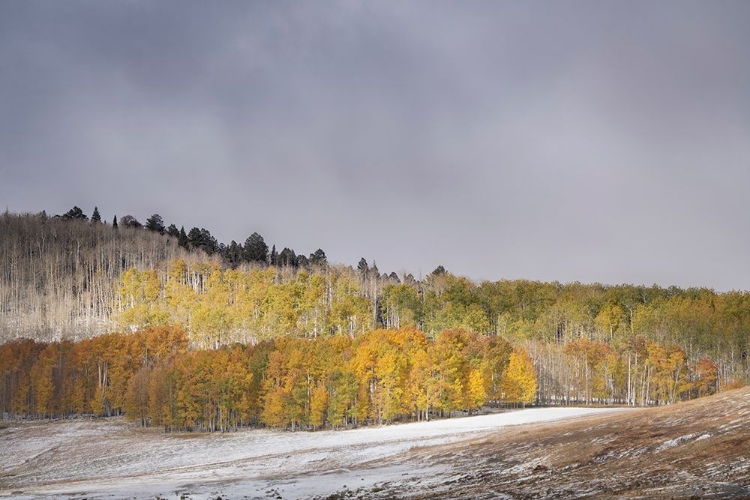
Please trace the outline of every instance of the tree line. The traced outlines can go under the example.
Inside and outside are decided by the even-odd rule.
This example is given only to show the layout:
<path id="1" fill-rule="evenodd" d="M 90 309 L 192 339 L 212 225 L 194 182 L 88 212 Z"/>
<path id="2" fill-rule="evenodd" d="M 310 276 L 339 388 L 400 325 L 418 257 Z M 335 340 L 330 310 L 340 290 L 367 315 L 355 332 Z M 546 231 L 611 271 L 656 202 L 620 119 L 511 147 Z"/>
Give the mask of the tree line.
<path id="1" fill-rule="evenodd" d="M 142 425 L 164 426 L 165 430 L 227 430 L 250 425 L 297 429 L 337 428 L 372 423 L 427 419 L 459 410 L 475 410 L 487 403 L 523 404 L 535 401 L 536 376 L 529 354 L 498 337 L 487 337 L 458 330 L 444 331 L 432 341 L 416 329 L 374 330 L 353 339 L 347 336 L 307 339 L 284 337 L 255 344 L 235 344 L 216 349 L 190 349 L 187 333 L 176 327 L 156 327 L 129 334 L 109 334 L 75 342 L 37 343 L 31 340 L 19 340 L 0 345 L 0 411 L 7 417 L 57 417 L 86 414 L 105 415 L 123 414 Z"/>
<path id="2" fill-rule="evenodd" d="M 529 341 L 515 345 L 500 336 L 479 334 L 460 329 L 444 330 L 432 338 L 414 328 L 372 330 L 358 336 L 284 337 L 249 344 L 233 343 L 214 349 L 191 348 L 188 332 L 176 327 L 151 327 L 139 332 L 109 334 L 74 342 L 39 343 L 26 339 L 0 344 L 0 412 L 6 418 L 123 414 L 143 426 L 162 426 L 167 430 L 224 431 L 246 426 L 298 429 L 343 428 L 351 426 L 428 419 L 458 412 L 473 412 L 486 405 L 661 404 L 712 394 L 722 389 L 717 363 L 708 358 L 689 363 L 684 351 L 673 345 L 662 345 L 638 336 L 625 351 L 617 351 L 604 342 L 584 339 L 562 344 Z"/>
<path id="3" fill-rule="evenodd" d="M 122 227 L 137 229 L 143 229 L 161 235 L 167 235 L 175 239 L 180 247 L 190 251 L 201 251 L 209 255 L 218 255 L 224 264 L 234 268 L 243 263 L 253 263 L 280 266 L 305 267 L 309 265 L 323 265 L 328 261 L 323 249 L 318 249 L 307 257 L 303 254 L 297 254 L 294 250 L 286 247 L 278 253 L 274 244 L 270 249 L 261 235 L 255 232 L 248 236 L 243 245 L 233 240 L 228 244 L 220 243 L 207 229 L 195 227 L 186 232 L 184 226 L 178 229 L 175 224 L 166 225 L 161 215 L 154 213 L 142 224 L 138 219 L 131 215 L 126 215 L 118 219 L 115 214 L 112 223 L 112 228 L 116 229 Z M 79 206 L 75 206 L 64 214 L 53 217 L 65 221 L 89 221 L 88 217 Z M 95 207 L 90 220 L 93 223 L 103 223 L 98 207 Z M 44 211 L 41 215 L 46 218 Z"/>

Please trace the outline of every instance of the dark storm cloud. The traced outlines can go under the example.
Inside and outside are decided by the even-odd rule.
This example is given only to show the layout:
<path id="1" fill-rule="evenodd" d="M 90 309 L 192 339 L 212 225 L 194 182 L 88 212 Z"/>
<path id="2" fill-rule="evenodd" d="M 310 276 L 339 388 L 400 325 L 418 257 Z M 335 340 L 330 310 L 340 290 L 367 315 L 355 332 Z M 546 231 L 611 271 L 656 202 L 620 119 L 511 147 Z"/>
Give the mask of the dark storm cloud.
<path id="1" fill-rule="evenodd" d="M 746 2 L 517 2 L 19 2 L 0 2 L 0 201 L 14 211 L 64 212 L 75 203 L 90 213 L 97 204 L 105 217 L 130 213 L 142 219 L 155 212 L 177 225 L 207 227 L 225 243 L 259 230 L 271 242 L 306 253 L 322 246 L 333 260 L 353 264 L 363 255 L 382 269 L 429 273 L 437 264 L 477 279 L 519 278 L 696 285 L 748 289 L 750 236 L 744 203 L 750 174 L 750 7 Z"/>

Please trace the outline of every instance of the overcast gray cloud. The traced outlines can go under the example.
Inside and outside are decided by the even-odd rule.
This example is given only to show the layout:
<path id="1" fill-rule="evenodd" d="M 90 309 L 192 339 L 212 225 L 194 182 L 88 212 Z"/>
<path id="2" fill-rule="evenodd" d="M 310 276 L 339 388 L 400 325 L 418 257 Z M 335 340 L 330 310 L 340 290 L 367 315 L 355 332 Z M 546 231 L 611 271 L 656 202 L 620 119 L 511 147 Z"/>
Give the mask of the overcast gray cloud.
<path id="1" fill-rule="evenodd" d="M 507 278 L 716 287 L 720 290 L 750 288 L 750 224 L 746 203 L 750 177 L 750 4 L 744 1 L 702 2 L 274 2 L 8 1 L 0 3 L 0 201 L 12 211 L 63 213 L 76 204 L 90 214 L 96 204 L 106 219 L 130 213 L 143 220 L 155 212 L 178 225 L 206 227 L 221 241 L 242 240 L 257 230 L 271 243 L 308 253 L 321 246 L 333 261 L 354 265 L 363 256 L 385 270 L 429 273 L 437 265 L 478 280 Z"/>

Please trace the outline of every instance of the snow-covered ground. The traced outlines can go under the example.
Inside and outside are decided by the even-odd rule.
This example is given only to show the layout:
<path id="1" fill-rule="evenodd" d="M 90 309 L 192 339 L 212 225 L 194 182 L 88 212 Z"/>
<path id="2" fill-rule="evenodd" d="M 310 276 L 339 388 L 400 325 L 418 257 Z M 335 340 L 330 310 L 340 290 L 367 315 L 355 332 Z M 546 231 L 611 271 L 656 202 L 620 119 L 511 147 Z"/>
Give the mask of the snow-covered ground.
<path id="1" fill-rule="evenodd" d="M 330 495 L 341 491 L 372 488 L 381 482 L 393 483 L 406 476 L 417 473 L 438 476 L 440 472 L 428 463 L 411 463 L 403 458 L 404 453 L 417 447 L 445 444 L 481 437 L 508 426 L 584 417 L 613 410 L 582 408 L 543 408 L 451 419 L 341 431 L 299 432 L 294 433 L 253 430 L 222 434 L 163 434 L 155 430 L 136 429 L 120 419 L 19 424 L 0 431 L 0 448 L 4 457 L 0 463 L 0 497 L 27 498 L 217 498 L 301 498 Z"/>

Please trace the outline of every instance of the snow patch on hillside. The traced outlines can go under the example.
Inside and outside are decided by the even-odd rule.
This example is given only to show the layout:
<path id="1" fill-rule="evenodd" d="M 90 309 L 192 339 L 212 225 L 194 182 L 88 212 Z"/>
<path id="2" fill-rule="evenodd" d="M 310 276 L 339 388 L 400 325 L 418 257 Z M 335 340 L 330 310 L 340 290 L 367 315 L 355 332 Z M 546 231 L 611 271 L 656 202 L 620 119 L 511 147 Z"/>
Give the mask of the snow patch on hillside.
<path id="1" fill-rule="evenodd" d="M 540 408 L 469 417 L 339 431 L 299 432 L 281 432 L 253 430 L 222 434 L 163 434 L 154 430 L 138 430 L 119 419 L 14 425 L 0 433 L 4 455 L 11 459 L 0 462 L 0 497 L 27 498 L 63 497 L 108 498 L 179 498 L 186 495 L 193 499 L 222 497 L 273 498 L 302 498 L 372 487 L 383 482 L 396 483 L 412 474 L 426 473 L 426 477 L 436 477 L 440 471 L 430 471 L 430 464 L 413 464 L 397 457 L 416 447 L 445 444 L 484 436 L 508 426 L 583 417 L 620 410 L 581 408 Z M 382 466 L 383 459 L 392 459 L 393 466 Z M 376 468 L 373 461 L 381 461 Z"/>

